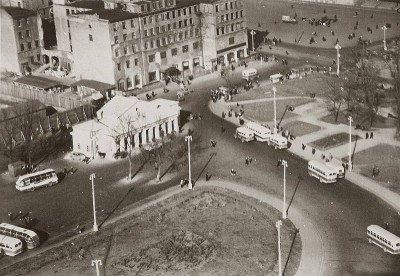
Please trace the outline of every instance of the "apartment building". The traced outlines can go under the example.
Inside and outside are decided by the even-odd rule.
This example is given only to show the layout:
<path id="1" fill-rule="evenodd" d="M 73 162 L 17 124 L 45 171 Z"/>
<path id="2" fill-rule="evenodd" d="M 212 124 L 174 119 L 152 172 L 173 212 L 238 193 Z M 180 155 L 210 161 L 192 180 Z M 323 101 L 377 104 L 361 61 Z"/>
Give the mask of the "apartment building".
<path id="1" fill-rule="evenodd" d="M 42 18 L 51 18 L 52 16 L 52 0 L 1 0 L 1 6 L 17 7 L 26 9 L 34 11 L 37 11 Z"/>
<path id="2" fill-rule="evenodd" d="M 41 54 L 43 42 L 43 33 L 41 27 L 41 17 L 36 12 L 18 7 L 9 7 L 5 6 L 0 8 L 1 14 L 1 71 L 5 71 L 18 72 L 23 74 L 27 74 L 38 67 L 42 64 L 42 58 Z"/>

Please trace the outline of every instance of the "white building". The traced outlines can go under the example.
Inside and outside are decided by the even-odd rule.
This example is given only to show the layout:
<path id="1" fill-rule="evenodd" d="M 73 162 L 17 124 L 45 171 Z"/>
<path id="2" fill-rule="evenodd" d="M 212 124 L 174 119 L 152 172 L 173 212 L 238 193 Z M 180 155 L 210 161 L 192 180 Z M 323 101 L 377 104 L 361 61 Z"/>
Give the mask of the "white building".
<path id="1" fill-rule="evenodd" d="M 152 101 L 143 101 L 133 97 L 116 96 L 103 106 L 97 113 L 97 119 L 85 122 L 74 126 L 71 134 L 73 139 L 73 151 L 82 153 L 94 159 L 100 153 L 108 157 L 113 157 L 115 153 L 125 151 L 143 146 L 150 143 L 154 140 L 158 139 L 163 135 L 178 131 L 179 127 L 179 117 L 180 109 L 178 102 L 162 99 L 156 99 Z"/>

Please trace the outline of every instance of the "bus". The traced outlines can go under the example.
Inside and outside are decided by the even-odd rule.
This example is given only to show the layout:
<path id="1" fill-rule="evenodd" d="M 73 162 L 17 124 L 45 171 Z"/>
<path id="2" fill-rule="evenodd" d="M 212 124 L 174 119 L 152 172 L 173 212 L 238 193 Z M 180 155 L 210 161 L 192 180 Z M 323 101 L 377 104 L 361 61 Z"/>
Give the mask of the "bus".
<path id="1" fill-rule="evenodd" d="M 255 140 L 262 142 L 264 142 L 269 141 L 271 134 L 271 130 L 257 123 L 253 122 L 248 122 L 246 126 L 249 129 L 254 132 L 254 133 Z"/>
<path id="2" fill-rule="evenodd" d="M 19 239 L 24 243 L 25 243 L 28 249 L 32 249 L 38 246 L 39 246 L 40 242 L 38 235 L 33 231 L 31 230 L 16 226 L 11 224 L 5 223 L 0 223 L 0 234 L 12 237 Z"/>
<path id="3" fill-rule="evenodd" d="M 287 138 L 282 136 L 283 135 L 277 134 L 272 134 L 267 142 L 269 146 L 273 146 L 276 149 L 287 149 L 288 147 L 288 142 Z"/>
<path id="4" fill-rule="evenodd" d="M 400 254 L 400 237 L 397 236 L 381 227 L 377 225 L 371 225 L 367 227 L 367 234 L 369 243 L 373 243 L 382 248 L 383 248 L 384 252 L 388 252 L 392 254 Z"/>
<path id="5" fill-rule="evenodd" d="M 333 169 L 329 167 L 324 163 L 314 160 L 312 160 L 308 162 L 308 174 L 318 179 L 322 183 L 333 183 L 337 182 L 337 173 Z"/>
<path id="6" fill-rule="evenodd" d="M 41 171 L 33 173 L 20 176 L 16 182 L 16 189 L 20 191 L 33 191 L 37 188 L 43 187 L 46 186 L 51 186 L 58 183 L 58 178 L 56 172 L 52 169 L 46 169 Z"/>
<path id="7" fill-rule="evenodd" d="M 19 239 L 0 234 L 0 248 L 4 253 L 6 255 L 11 256 L 15 256 L 23 252 L 23 245 L 21 241 Z"/>
<path id="8" fill-rule="evenodd" d="M 335 159 L 333 159 L 328 162 L 326 162 L 326 165 L 331 168 L 335 171 L 336 171 L 338 179 L 339 178 L 344 178 L 345 176 L 345 172 L 344 168 L 342 164 L 339 160 Z"/>
<path id="9" fill-rule="evenodd" d="M 252 131 L 245 127 L 238 127 L 234 135 L 235 139 L 240 139 L 242 143 L 243 142 L 249 142 L 254 140 L 254 134 Z"/>

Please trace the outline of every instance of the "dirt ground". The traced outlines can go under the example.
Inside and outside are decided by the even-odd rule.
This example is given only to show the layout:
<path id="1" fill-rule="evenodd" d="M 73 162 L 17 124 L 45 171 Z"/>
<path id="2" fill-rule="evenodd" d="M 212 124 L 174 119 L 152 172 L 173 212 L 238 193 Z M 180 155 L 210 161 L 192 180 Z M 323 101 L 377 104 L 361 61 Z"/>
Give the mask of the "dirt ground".
<path id="1" fill-rule="evenodd" d="M 243 197 L 233 192 L 209 188 L 204 188 L 193 191 L 185 191 L 161 203 L 106 227 L 96 233 L 92 232 L 78 238 L 72 242 L 26 261 L 15 265 L 0 273 L 4 275 L 93 275 L 95 271 L 91 264 L 94 259 L 102 260 L 101 275 L 274 275 L 278 274 L 277 259 L 277 231 L 275 224 L 281 214 L 266 204 L 262 204 L 251 198 Z M 301 241 L 293 224 L 286 219 L 281 228 L 282 261 L 285 275 L 294 275 L 298 267 L 301 254 Z"/>

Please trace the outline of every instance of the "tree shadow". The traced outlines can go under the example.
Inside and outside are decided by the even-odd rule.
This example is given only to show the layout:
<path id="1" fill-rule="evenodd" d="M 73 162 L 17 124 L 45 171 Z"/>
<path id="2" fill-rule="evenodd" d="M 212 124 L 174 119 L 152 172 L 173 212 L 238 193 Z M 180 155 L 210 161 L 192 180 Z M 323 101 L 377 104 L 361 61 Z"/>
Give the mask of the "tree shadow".
<path id="1" fill-rule="evenodd" d="M 295 189 L 290 201 L 286 210 L 286 215 L 287 213 L 288 215 L 289 209 L 293 201 L 295 195 L 299 186 L 300 182 L 303 180 L 302 176 L 298 176 L 298 181 Z"/>
<path id="2" fill-rule="evenodd" d="M 212 159 L 213 157 L 217 155 L 217 154 L 218 153 L 214 152 L 210 154 L 210 157 L 206 163 L 203 167 L 202 169 L 195 180 L 193 184 L 194 184 L 198 181 L 202 174 L 205 170 Z"/>

